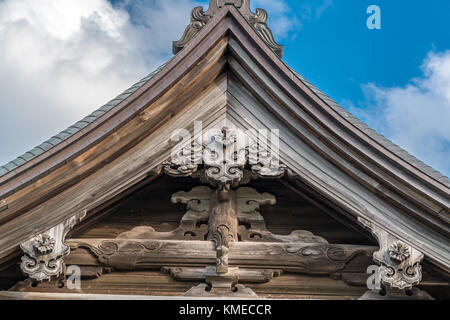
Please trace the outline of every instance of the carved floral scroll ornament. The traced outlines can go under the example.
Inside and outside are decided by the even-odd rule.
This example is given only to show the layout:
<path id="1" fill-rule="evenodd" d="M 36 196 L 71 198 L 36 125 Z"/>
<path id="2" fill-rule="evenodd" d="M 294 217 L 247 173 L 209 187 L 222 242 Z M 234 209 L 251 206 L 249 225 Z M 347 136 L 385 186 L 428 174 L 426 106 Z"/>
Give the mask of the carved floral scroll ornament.
<path id="1" fill-rule="evenodd" d="M 275 41 L 272 33 L 268 26 L 268 15 L 266 11 L 262 9 L 256 9 L 256 15 L 250 9 L 250 0 L 231 0 L 226 1 L 222 0 L 210 0 L 209 8 L 205 13 L 202 7 L 195 7 L 191 13 L 191 21 L 180 40 L 173 42 L 173 53 L 176 54 L 183 49 L 214 16 L 220 9 L 226 5 L 234 5 L 254 29 L 256 32 L 269 47 L 273 51 L 281 58 L 283 55 L 283 46 L 277 44 Z"/>
<path id="2" fill-rule="evenodd" d="M 73 239 L 68 241 L 73 249 L 82 248 L 88 249 L 104 267 L 120 270 L 133 270 L 161 268 L 170 272 L 183 281 L 200 280 L 205 282 L 187 291 L 186 296 L 256 296 L 252 290 L 243 286 L 242 282 L 268 282 L 276 274 L 286 271 L 320 275 L 329 275 L 344 269 L 349 261 L 358 255 L 372 256 L 374 247 L 349 245 L 331 245 L 325 239 L 303 230 L 294 231 L 289 235 L 276 235 L 267 230 L 264 219 L 259 211 L 261 205 L 272 205 L 276 203 L 275 197 L 267 193 L 260 193 L 251 188 L 243 187 L 236 189 L 215 189 L 203 186 L 194 188 L 188 192 L 177 192 L 172 197 L 172 202 L 186 204 L 188 209 L 181 221 L 180 227 L 170 232 L 158 232 L 150 227 L 142 226 L 121 234 L 115 239 Z"/>
<path id="3" fill-rule="evenodd" d="M 392 260 L 401 263 L 409 258 L 411 254 L 411 249 L 412 248 L 400 241 L 397 241 L 389 246 L 389 255 Z"/>
<path id="4" fill-rule="evenodd" d="M 260 193 L 251 188 L 243 187 L 225 192 L 228 198 L 220 199 L 220 192 L 208 187 L 196 187 L 188 192 L 181 191 L 172 195 L 172 203 L 182 203 L 187 205 L 187 210 L 180 223 L 178 228 L 170 232 L 157 232 L 154 228 L 146 226 L 137 227 L 130 231 L 119 234 L 118 239 L 143 239 L 166 240 L 202 240 L 206 239 L 214 241 L 218 247 L 227 246 L 232 242 L 243 241 L 281 243 L 308 243 L 327 244 L 328 242 L 323 238 L 305 230 L 295 230 L 289 235 L 280 235 L 274 234 L 267 229 L 264 219 L 260 212 L 260 206 L 276 204 L 276 198 L 268 193 Z"/>
<path id="5" fill-rule="evenodd" d="M 226 273 L 232 269 L 230 266 L 242 266 L 251 269 L 255 266 L 259 269 L 275 269 L 308 274 L 329 275 L 344 269 L 348 262 L 358 255 L 372 255 L 376 248 L 369 246 L 297 243 L 271 243 L 237 242 L 231 243 L 229 248 L 217 248 L 212 241 L 189 241 L 130 239 L 72 239 L 68 241 L 72 248 L 86 248 L 97 257 L 103 266 L 113 268 L 117 270 L 144 270 L 149 268 L 176 267 L 182 265 L 187 267 L 210 266 L 217 274 Z"/>
<path id="6" fill-rule="evenodd" d="M 163 170 L 169 175 L 175 177 L 184 177 L 191 176 L 220 189 L 228 189 L 257 178 L 277 179 L 283 177 L 286 171 L 286 166 L 280 163 L 277 155 L 278 151 L 272 152 L 268 146 L 268 142 L 255 139 L 236 129 L 224 128 L 213 130 L 206 135 L 192 141 L 191 144 L 176 151 L 172 156 L 171 161 L 163 163 Z M 249 167 L 248 171 L 246 168 L 247 164 Z"/>
<path id="7" fill-rule="evenodd" d="M 178 268 L 183 265 L 178 273 L 180 279 L 202 279 L 215 290 L 223 294 L 238 286 L 238 282 L 254 279 L 268 281 L 263 275 L 265 271 L 274 269 L 313 274 L 329 275 L 345 268 L 346 264 L 357 255 L 371 256 L 375 248 L 366 246 L 342 245 L 331 245 L 326 240 L 307 231 L 299 230 L 289 235 L 276 235 L 267 230 L 264 220 L 259 211 L 261 205 L 276 204 L 275 196 L 265 193 L 260 193 L 251 188 L 243 187 L 233 190 L 219 190 L 206 187 L 197 187 L 188 192 L 177 192 L 172 197 L 172 202 L 187 204 L 188 210 L 183 218 L 179 228 L 171 232 L 158 232 L 152 228 L 143 226 L 121 234 L 115 239 L 69 239 L 72 248 L 86 248 L 95 255 L 103 266 L 121 270 L 134 270 L 150 268 Z M 205 294 L 204 285 L 189 291 L 189 295 Z M 260 270 L 255 274 L 235 266 L 243 266 L 251 269 L 257 265 Z M 241 293 L 247 294 L 251 292 L 240 286 Z"/>
<path id="8" fill-rule="evenodd" d="M 35 280 L 40 281 L 49 280 L 53 277 L 59 276 L 63 270 L 63 258 L 70 253 L 70 247 L 64 243 L 67 233 L 80 221 L 85 217 L 86 212 L 74 216 L 52 228 L 43 233 L 36 236 L 22 243 L 20 246 L 25 255 L 22 256 L 21 269 L 24 274 Z"/>
<path id="9" fill-rule="evenodd" d="M 372 232 L 379 242 L 380 249 L 374 253 L 373 258 L 381 267 L 381 279 L 383 283 L 388 284 L 393 288 L 400 289 L 410 289 L 420 283 L 422 279 L 422 268 L 420 264 L 424 257 L 422 253 L 413 247 L 405 243 L 389 233 L 383 228 L 363 218 L 359 218 L 360 223 Z"/>

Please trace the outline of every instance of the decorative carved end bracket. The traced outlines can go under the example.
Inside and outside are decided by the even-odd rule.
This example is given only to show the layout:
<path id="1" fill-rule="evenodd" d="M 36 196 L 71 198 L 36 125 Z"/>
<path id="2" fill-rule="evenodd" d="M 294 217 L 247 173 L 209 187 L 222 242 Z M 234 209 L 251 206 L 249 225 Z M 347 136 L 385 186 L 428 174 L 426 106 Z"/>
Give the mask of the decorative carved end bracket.
<path id="1" fill-rule="evenodd" d="M 277 44 L 275 41 L 272 33 L 268 26 L 268 15 L 266 11 L 262 9 L 256 9 L 256 13 L 253 13 L 250 9 L 250 0 L 210 0 L 208 11 L 204 12 L 203 7 L 196 7 L 192 10 L 190 23 L 187 27 L 181 39 L 173 42 L 173 53 L 176 54 L 184 48 L 212 18 L 220 9 L 227 5 L 234 5 L 255 30 L 256 32 L 269 47 L 273 51 L 281 58 L 283 55 L 283 46 Z"/>
<path id="2" fill-rule="evenodd" d="M 66 236 L 71 229 L 85 217 L 86 211 L 74 216 L 52 228 L 22 243 L 20 246 L 24 254 L 22 257 L 21 268 L 22 272 L 31 278 L 38 281 L 50 280 L 53 277 L 58 277 L 63 271 L 63 258 L 70 253 L 70 247 L 64 243 Z"/>
<path id="3" fill-rule="evenodd" d="M 422 268 L 420 264 L 424 257 L 422 253 L 413 247 L 405 243 L 379 226 L 363 218 L 358 218 L 359 222 L 370 231 L 377 239 L 379 243 L 380 249 L 374 253 L 373 257 L 375 262 L 381 266 L 381 279 L 384 284 L 389 284 L 391 288 L 400 289 L 412 289 L 413 286 L 417 286 L 422 281 Z"/>

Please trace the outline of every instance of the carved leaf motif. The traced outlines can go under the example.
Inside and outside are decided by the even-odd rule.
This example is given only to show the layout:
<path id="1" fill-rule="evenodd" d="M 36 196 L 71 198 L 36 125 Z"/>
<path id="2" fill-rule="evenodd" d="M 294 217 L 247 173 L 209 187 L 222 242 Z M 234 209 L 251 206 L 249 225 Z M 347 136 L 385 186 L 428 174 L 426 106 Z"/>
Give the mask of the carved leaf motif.
<path id="1" fill-rule="evenodd" d="M 219 247 L 218 247 L 216 253 L 217 251 L 216 266 L 216 272 L 219 273 L 227 273 L 228 271 L 228 258 L 229 250 L 227 247 L 223 246 Z"/>
<path id="2" fill-rule="evenodd" d="M 62 259 L 53 259 L 45 261 L 38 261 L 34 258 L 27 255 L 22 256 L 21 268 L 25 274 L 29 274 L 31 278 L 39 281 L 48 280 L 53 276 L 57 276 L 61 273 L 62 265 Z"/>
<path id="3" fill-rule="evenodd" d="M 349 258 L 348 254 L 343 248 L 335 246 L 332 246 L 327 249 L 327 255 L 331 260 L 336 261 L 345 261 Z"/>
<path id="4" fill-rule="evenodd" d="M 20 247 L 24 253 L 22 257 L 21 268 L 22 272 L 31 278 L 40 281 L 49 280 L 55 276 L 59 276 L 62 272 L 63 258 L 68 255 L 70 251 L 70 247 L 65 244 L 65 238 L 67 234 L 73 227 L 77 223 L 87 214 L 85 210 L 48 230 L 44 233 L 38 235 L 22 243 Z"/>
<path id="5" fill-rule="evenodd" d="M 422 278 L 422 270 L 420 263 L 424 257 L 423 253 L 399 240 L 398 238 L 391 234 L 383 228 L 363 218 L 359 218 L 359 222 L 373 233 L 379 242 L 380 249 L 374 253 L 373 257 L 375 262 L 379 263 L 382 268 L 382 281 L 394 288 L 401 289 L 411 288 L 414 286 L 419 284 Z"/>
<path id="6" fill-rule="evenodd" d="M 236 239 L 235 239 L 233 234 L 228 226 L 222 224 L 217 227 L 216 231 L 212 233 L 212 240 L 216 243 L 216 247 L 221 247 L 223 246 L 228 247 L 231 242 L 236 241 L 238 240 Z"/>
<path id="7" fill-rule="evenodd" d="M 278 45 L 275 41 L 272 31 L 268 28 L 268 16 L 267 12 L 263 9 L 258 8 L 256 11 L 256 15 L 250 17 L 249 22 L 261 37 L 264 41 L 278 56 L 282 57 L 283 53 L 283 46 Z"/>
<path id="8" fill-rule="evenodd" d="M 406 245 L 400 241 L 398 241 L 394 243 L 389 247 L 389 254 L 391 258 L 395 261 L 400 262 L 402 262 L 409 258 L 411 253 L 410 252 L 410 247 Z"/>
<path id="9" fill-rule="evenodd" d="M 422 276 L 422 267 L 418 264 L 412 266 L 408 266 L 406 269 L 401 271 L 391 267 L 384 266 L 382 273 L 382 277 L 383 281 L 390 284 L 394 287 L 400 289 L 405 289 L 412 288 L 413 284 L 417 283 L 417 284 L 421 282 Z"/>
<path id="10" fill-rule="evenodd" d="M 323 254 L 323 251 L 318 247 L 309 247 L 302 250 L 300 251 L 301 255 L 306 256 L 318 256 Z M 292 253 L 296 252 L 295 250 L 293 251 L 287 251 Z"/>
<path id="11" fill-rule="evenodd" d="M 237 187 L 241 182 L 248 183 L 251 178 L 259 178 L 278 179 L 285 175 L 287 169 L 285 165 L 279 163 L 279 160 L 271 152 L 267 146 L 267 143 L 258 143 L 242 132 L 236 129 L 230 129 L 224 127 L 220 130 L 218 129 L 212 130 L 203 136 L 202 139 L 193 140 L 190 146 L 175 153 L 170 162 L 163 162 L 164 171 L 171 176 L 176 177 L 184 177 L 191 176 L 199 179 L 221 189 L 228 187 Z M 245 168 L 248 163 L 252 173 L 245 175 Z M 202 169 L 196 163 L 203 163 Z M 195 153 L 190 151 L 195 149 Z"/>
<path id="12" fill-rule="evenodd" d="M 186 177 L 190 176 L 196 172 L 199 166 L 191 164 L 183 165 L 185 164 L 179 165 L 169 162 L 164 162 L 163 164 L 163 168 L 166 173 L 171 176 L 176 177 Z"/>
<path id="13" fill-rule="evenodd" d="M 266 11 L 262 9 L 257 9 L 255 14 L 251 12 L 250 7 L 249 0 L 210 0 L 209 8 L 205 14 L 202 7 L 196 7 L 192 10 L 191 17 L 191 21 L 180 40 L 173 42 L 173 53 L 176 54 L 184 48 L 211 19 L 225 4 L 232 4 L 237 8 L 258 34 L 269 47 L 272 50 L 281 58 L 283 54 L 283 46 L 278 45 L 275 41 L 272 33 L 267 24 L 268 20 L 268 16 Z"/>
<path id="14" fill-rule="evenodd" d="M 100 244 L 98 248 L 99 252 L 103 253 L 101 254 L 104 255 L 111 255 L 117 252 L 118 252 L 118 244 L 112 241 L 105 241 Z"/>
<path id="15" fill-rule="evenodd" d="M 44 255 L 48 254 L 52 252 L 55 246 L 56 240 L 46 234 L 39 234 L 34 241 L 33 246 L 37 251 L 39 255 Z"/>
<path id="16" fill-rule="evenodd" d="M 195 37 L 195 36 L 207 23 L 211 18 L 211 16 L 204 13 L 203 7 L 199 6 L 194 8 L 191 13 L 191 21 L 184 32 L 180 40 L 173 42 L 173 53 L 176 54 L 191 40 Z"/>

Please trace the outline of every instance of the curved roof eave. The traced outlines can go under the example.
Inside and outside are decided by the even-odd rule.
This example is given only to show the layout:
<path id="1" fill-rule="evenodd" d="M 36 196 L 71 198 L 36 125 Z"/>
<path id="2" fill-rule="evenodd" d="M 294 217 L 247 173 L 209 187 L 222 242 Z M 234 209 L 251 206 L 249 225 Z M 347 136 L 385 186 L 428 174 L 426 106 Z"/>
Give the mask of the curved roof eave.
<path id="1" fill-rule="evenodd" d="M 0 167 L 0 178 L 8 174 L 13 174 L 12 179 L 15 170 L 27 164 L 35 158 L 48 152 L 82 130 L 87 126 L 98 121 L 106 114 L 117 106 L 142 87 L 163 69 L 175 56 L 174 57 L 137 83 L 121 94 L 77 123 L 34 148 L 6 164 Z M 447 188 L 450 188 L 450 179 L 431 167 L 410 154 L 406 151 L 383 136 L 358 119 L 309 82 L 302 76 L 288 66 L 280 59 L 281 62 L 307 87 L 322 101 L 339 115 L 348 123 L 360 131 L 397 157 Z M 243 19 L 247 24 L 247 20 Z M 241 14 L 236 10 L 239 15 Z"/>
<path id="2" fill-rule="evenodd" d="M 371 128 L 333 100 L 313 85 L 297 72 L 290 68 L 292 72 L 324 102 L 344 118 L 348 122 L 357 128 L 379 144 L 409 164 L 435 180 L 448 187 L 450 187 L 450 180 L 449 178 L 409 153 L 401 147 L 395 144 L 391 141 L 375 130 Z"/>
<path id="3" fill-rule="evenodd" d="M 5 175 L 24 165 L 39 156 L 59 145 L 83 129 L 90 124 L 95 122 L 138 90 L 163 69 L 168 62 L 166 62 L 150 74 L 104 105 L 73 125 L 39 145 L 4 165 L 0 166 L 0 177 Z"/>

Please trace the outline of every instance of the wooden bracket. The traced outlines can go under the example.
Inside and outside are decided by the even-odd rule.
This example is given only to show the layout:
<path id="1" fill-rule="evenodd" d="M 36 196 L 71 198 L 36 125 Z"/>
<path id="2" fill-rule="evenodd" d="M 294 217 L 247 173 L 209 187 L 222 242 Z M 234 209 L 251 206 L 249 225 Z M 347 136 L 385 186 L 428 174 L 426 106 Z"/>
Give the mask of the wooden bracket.
<path id="1" fill-rule="evenodd" d="M 70 253 L 70 247 L 65 244 L 65 238 L 68 232 L 79 222 L 85 217 L 87 211 L 85 211 L 57 225 L 43 233 L 37 235 L 21 244 L 20 247 L 24 253 L 22 257 L 21 268 L 22 272 L 31 278 L 38 281 L 50 280 L 53 277 L 58 277 L 63 271 L 63 258 Z"/>
<path id="2" fill-rule="evenodd" d="M 384 228 L 363 218 L 358 218 L 358 221 L 365 227 L 370 230 L 377 239 L 381 248 L 373 254 L 374 261 L 380 265 L 381 275 L 381 279 L 383 283 L 388 285 L 394 289 L 412 289 L 413 286 L 418 286 L 422 279 L 422 268 L 420 264 L 424 257 L 423 253 L 399 239 Z"/>

